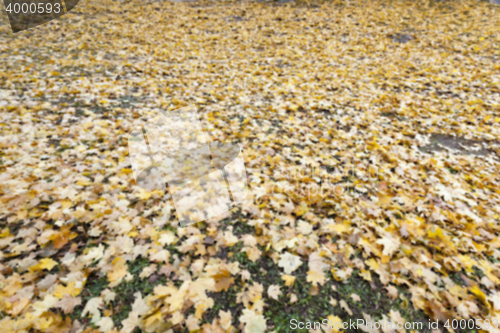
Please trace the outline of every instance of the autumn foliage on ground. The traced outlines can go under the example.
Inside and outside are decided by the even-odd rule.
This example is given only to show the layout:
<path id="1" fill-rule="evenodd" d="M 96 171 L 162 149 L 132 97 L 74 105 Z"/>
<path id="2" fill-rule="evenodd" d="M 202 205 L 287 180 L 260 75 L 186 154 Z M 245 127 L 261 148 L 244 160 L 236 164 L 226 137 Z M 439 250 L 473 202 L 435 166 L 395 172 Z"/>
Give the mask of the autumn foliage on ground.
<path id="1" fill-rule="evenodd" d="M 348 1 L 284 3 L 222 2 L 112 1 L 86 1 L 57 21 L 13 35 L 10 31 L 4 14 L 0 28 L 0 327 L 2 332 L 243 332 L 287 331 L 289 319 L 335 322 L 360 318 L 398 322 L 421 320 L 476 319 L 500 320 L 500 225 L 500 166 L 497 155 L 500 132 L 500 8 L 482 2 Z M 180 228 L 169 193 L 143 190 L 134 183 L 126 141 L 131 130 L 161 112 L 189 106 L 197 109 L 208 139 L 242 144 L 252 196 L 244 204 L 219 218 Z M 432 139 L 446 136 L 449 144 L 462 147 L 457 139 L 475 143 L 475 148 L 449 150 Z"/>

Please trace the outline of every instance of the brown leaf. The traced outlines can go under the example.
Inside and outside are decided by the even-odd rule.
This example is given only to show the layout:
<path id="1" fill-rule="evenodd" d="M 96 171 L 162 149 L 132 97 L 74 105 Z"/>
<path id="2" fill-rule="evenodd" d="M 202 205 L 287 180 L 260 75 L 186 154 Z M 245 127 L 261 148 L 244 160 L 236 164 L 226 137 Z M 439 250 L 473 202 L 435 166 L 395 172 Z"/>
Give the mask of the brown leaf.
<path id="1" fill-rule="evenodd" d="M 81 305 L 82 302 L 81 297 L 73 297 L 67 294 L 63 296 L 63 298 L 56 303 L 55 307 L 62 309 L 65 314 L 67 314 L 73 312 L 74 308 L 77 306 Z"/>

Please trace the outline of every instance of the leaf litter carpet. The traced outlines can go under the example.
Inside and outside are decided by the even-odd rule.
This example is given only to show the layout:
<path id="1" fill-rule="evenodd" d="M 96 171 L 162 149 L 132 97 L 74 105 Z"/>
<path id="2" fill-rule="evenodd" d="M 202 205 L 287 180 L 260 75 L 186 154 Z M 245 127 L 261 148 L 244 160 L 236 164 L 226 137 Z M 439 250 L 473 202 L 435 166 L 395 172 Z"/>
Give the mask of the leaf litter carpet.
<path id="1" fill-rule="evenodd" d="M 500 320 L 500 222 L 498 141 L 500 136 L 500 32 L 499 7 L 480 2 L 337 1 L 275 5 L 271 3 L 227 2 L 106 1 L 81 3 L 62 19 L 13 35 L 4 14 L 0 31 L 0 321 L 1 332 L 167 332 L 171 331 L 242 332 L 287 331 L 289 319 L 335 322 L 361 318 L 396 322 L 417 320 L 482 319 Z M 252 195 L 246 203 L 219 218 L 179 228 L 169 193 L 143 190 L 133 180 L 127 146 L 128 132 L 163 111 L 176 110 L 187 105 L 197 109 L 208 139 L 242 144 Z M 376 302 L 351 285 L 365 286 L 380 296 Z"/>

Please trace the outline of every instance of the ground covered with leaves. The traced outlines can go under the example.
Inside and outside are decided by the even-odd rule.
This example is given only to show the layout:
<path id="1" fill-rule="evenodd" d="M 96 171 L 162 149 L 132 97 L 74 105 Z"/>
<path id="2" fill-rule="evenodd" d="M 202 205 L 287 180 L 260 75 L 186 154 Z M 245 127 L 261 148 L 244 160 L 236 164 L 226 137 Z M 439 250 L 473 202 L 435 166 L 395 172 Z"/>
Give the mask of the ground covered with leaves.
<path id="1" fill-rule="evenodd" d="M 334 322 L 361 319 L 424 323 L 424 332 L 429 319 L 440 321 L 440 330 L 449 318 L 500 320 L 500 166 L 498 158 L 500 131 L 500 8 L 483 2 L 346 1 L 292 3 L 125 1 L 82 2 L 69 14 L 51 23 L 13 35 L 4 16 L 0 30 L 0 326 L 2 332 L 288 332 L 291 319 Z M 179 227 L 169 192 L 144 190 L 134 184 L 127 146 L 128 132 L 162 111 L 178 109 L 184 106 L 196 107 L 208 139 L 242 144 L 252 196 L 244 204 L 221 217 L 183 228 Z M 382 331 L 361 326 L 367 332 Z"/>

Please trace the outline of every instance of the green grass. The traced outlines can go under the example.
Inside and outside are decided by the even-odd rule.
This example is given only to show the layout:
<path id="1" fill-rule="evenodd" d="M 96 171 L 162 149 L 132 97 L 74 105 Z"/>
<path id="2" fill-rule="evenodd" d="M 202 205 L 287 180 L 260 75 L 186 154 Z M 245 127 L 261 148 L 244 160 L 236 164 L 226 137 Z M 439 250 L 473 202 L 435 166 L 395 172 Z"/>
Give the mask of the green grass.
<path id="1" fill-rule="evenodd" d="M 115 300 L 106 305 L 104 309 L 113 309 L 112 319 L 116 327 L 121 327 L 121 322 L 127 318 L 132 309 L 132 305 L 135 299 L 134 293 L 141 292 L 144 299 L 146 295 L 152 294 L 155 286 L 160 285 L 165 285 L 168 279 L 164 276 L 159 276 L 157 280 L 152 282 L 147 278 L 141 279 L 139 276 L 144 268 L 152 264 L 147 258 L 140 257 L 133 261 L 127 263 L 129 268 L 128 272 L 133 275 L 133 279 L 129 282 L 123 281 L 117 286 L 111 289 L 116 295 Z M 89 318 L 81 318 L 84 307 L 88 300 L 101 295 L 102 291 L 108 288 L 108 281 L 106 276 L 99 277 L 94 273 L 89 276 L 89 278 L 81 295 L 82 299 L 82 305 L 78 306 L 70 315 L 71 319 L 76 319 L 88 324 L 90 324 Z M 135 332 L 141 332 L 137 328 Z M 160 264 L 158 268 L 162 268 Z"/>
<path id="2" fill-rule="evenodd" d="M 294 286 L 286 287 L 281 277 L 283 272 L 270 257 L 270 253 L 263 246 L 257 245 L 263 254 L 257 262 L 252 262 L 242 250 L 243 244 L 240 242 L 231 247 L 221 247 L 215 256 L 223 261 L 238 262 L 240 268 L 250 272 L 251 280 L 247 282 L 247 286 L 256 283 L 262 284 L 264 290 L 262 295 L 265 303 L 264 314 L 267 321 L 268 331 L 283 332 L 307 332 L 307 330 L 292 329 L 289 322 L 294 319 L 298 322 L 319 322 L 331 315 L 337 316 L 346 322 L 362 319 L 364 313 L 372 317 L 374 321 L 381 321 L 383 315 L 388 316 L 391 310 L 398 311 L 405 320 L 411 322 L 422 322 L 424 329 L 420 332 L 430 332 L 427 326 L 429 317 L 422 311 L 414 309 L 410 302 L 411 295 L 407 287 L 397 286 L 399 297 L 394 300 L 388 296 L 385 287 L 373 272 L 371 282 L 364 280 L 356 269 L 347 281 L 342 282 L 335 280 L 330 271 L 326 272 L 327 281 L 323 286 L 319 286 L 317 293 L 311 294 L 312 283 L 307 282 L 308 265 L 306 260 L 293 274 L 296 278 Z M 138 277 L 143 269 L 152 263 L 146 258 L 140 258 L 127 263 L 133 278 L 130 282 L 124 281 L 112 290 L 116 293 L 116 299 L 105 307 L 112 310 L 112 318 L 117 328 L 121 328 L 121 322 L 127 318 L 135 298 L 133 293 L 140 292 L 144 298 L 152 293 L 155 286 L 168 284 L 170 277 L 160 276 L 153 282 Z M 238 328 L 240 317 L 244 308 L 243 304 L 237 302 L 237 295 L 245 289 L 240 276 L 235 276 L 234 283 L 227 291 L 207 293 L 214 301 L 214 306 L 204 313 L 200 326 L 206 323 L 212 323 L 219 315 L 219 310 L 230 311 L 233 318 L 233 325 Z M 71 314 L 71 318 L 81 320 L 83 324 L 92 326 L 89 318 L 80 318 L 84 306 L 89 299 L 99 296 L 104 289 L 109 288 L 106 276 L 99 277 L 94 271 L 90 276 L 82 294 L 82 304 Z M 220 224 L 221 231 L 232 225 L 234 234 L 255 234 L 255 229 L 244 222 L 244 218 L 238 209 L 231 219 L 224 219 Z M 267 291 L 270 285 L 279 285 L 282 293 L 277 301 L 267 296 Z M 173 254 L 181 258 L 187 254 L 180 253 L 175 245 L 165 246 L 171 252 L 171 263 Z M 351 315 L 339 305 L 341 300 L 345 301 L 352 312 Z M 289 303 L 291 292 L 297 296 L 297 302 L 293 304 Z M 460 275 L 457 273 L 449 277 L 455 281 L 461 281 Z M 176 326 L 174 331 L 187 332 L 187 328 Z M 358 295 L 361 300 L 356 302 L 351 298 L 352 293 Z M 184 315 L 194 314 L 194 307 L 190 307 Z M 337 300 L 337 304 L 334 308 L 330 303 L 331 298 Z M 474 274 L 480 276 L 482 272 L 475 270 Z M 181 281 L 176 280 L 174 284 L 179 287 Z M 191 254 L 193 261 L 199 257 Z M 204 229 L 205 225 L 198 225 L 199 229 Z M 439 324 L 443 332 L 444 322 Z M 345 332 L 357 332 L 348 328 Z M 167 225 L 164 229 L 173 229 Z M 141 332 L 138 328 L 133 333 Z"/>
<path id="3" fill-rule="evenodd" d="M 317 295 L 310 295 L 312 284 L 307 282 L 307 262 L 303 263 L 293 274 L 296 278 L 294 285 L 290 287 L 285 286 L 284 282 L 281 278 L 282 273 L 278 266 L 269 257 L 265 256 L 265 249 L 259 246 L 264 255 L 256 262 L 250 261 L 245 253 L 241 251 L 242 246 L 240 242 L 226 251 L 234 254 L 227 259 L 238 262 L 241 269 L 247 269 L 251 274 L 251 280 L 247 283 L 251 285 L 255 282 L 262 284 L 264 288 L 263 296 L 267 305 L 264 309 L 264 314 L 267 320 L 268 328 L 277 332 L 298 332 L 290 328 L 290 322 L 293 318 L 298 321 L 321 321 L 331 315 L 336 315 L 345 321 L 363 318 L 363 312 L 380 321 L 383 315 L 388 315 L 391 309 L 398 310 L 405 319 L 411 321 L 419 321 L 427 323 L 427 318 L 422 311 L 417 311 L 407 305 L 410 296 L 407 290 L 399 287 L 399 292 L 404 296 L 396 300 L 390 299 L 382 289 L 383 287 L 375 275 L 373 285 L 359 276 L 358 272 L 354 271 L 350 279 L 345 283 L 339 282 L 334 279 L 330 272 L 327 273 L 328 280 L 324 286 L 320 286 Z M 218 310 L 231 311 L 232 315 L 236 322 L 236 327 L 239 323 L 238 319 L 244 306 L 236 302 L 237 293 L 241 291 L 243 287 L 240 279 L 236 278 L 235 283 L 228 291 L 211 295 L 215 302 L 214 308 L 203 318 L 207 322 L 211 322 Z M 277 300 L 267 297 L 267 290 L 270 285 L 279 285 L 283 294 Z M 334 308 L 330 303 L 330 296 L 338 301 L 345 300 L 353 314 L 350 315 L 338 305 Z M 289 293 L 294 293 L 297 297 L 297 303 L 289 304 Z M 358 302 L 354 302 L 350 296 L 355 293 L 362 299 Z"/>

